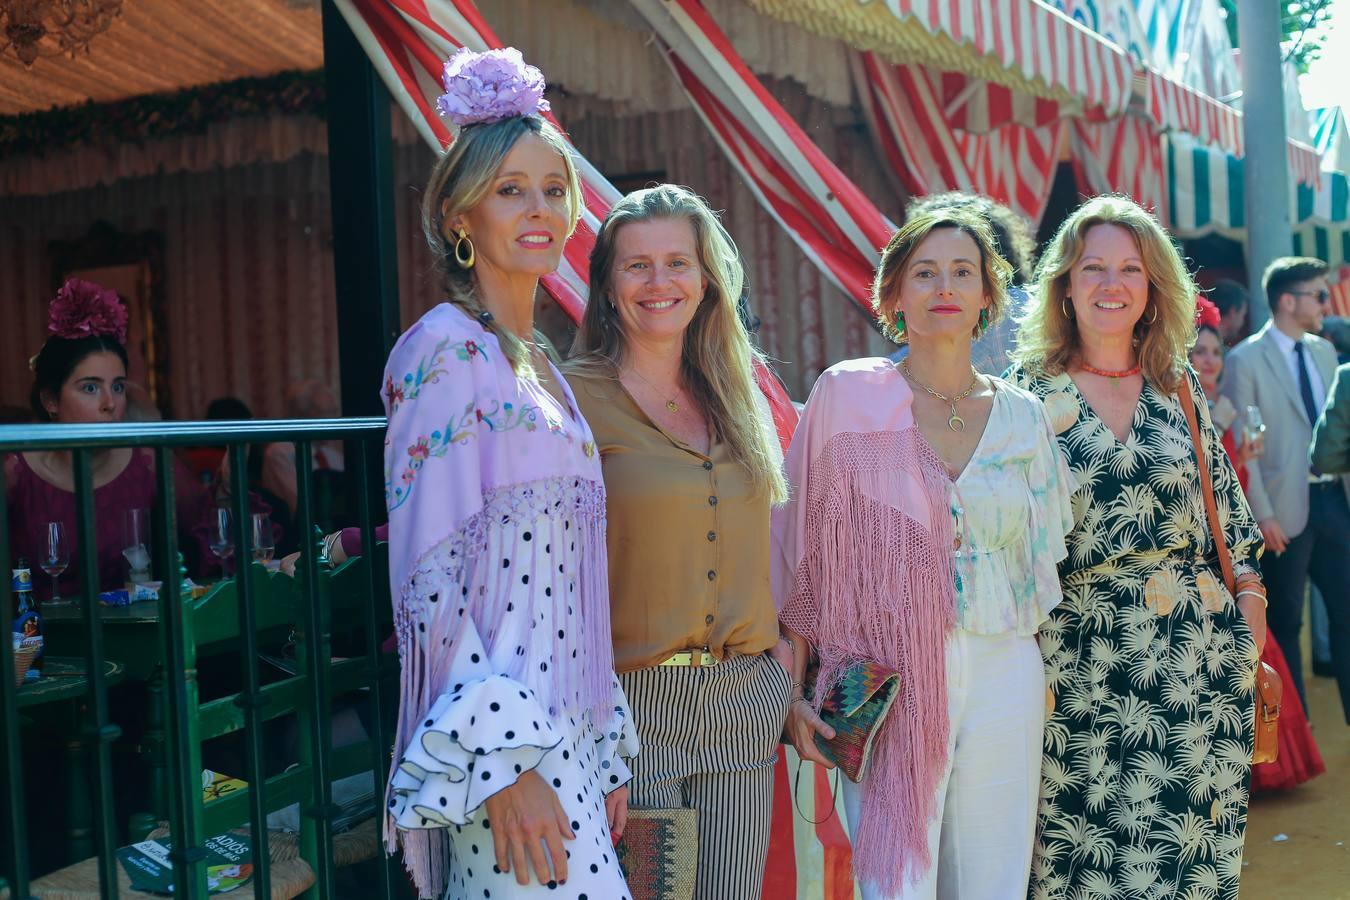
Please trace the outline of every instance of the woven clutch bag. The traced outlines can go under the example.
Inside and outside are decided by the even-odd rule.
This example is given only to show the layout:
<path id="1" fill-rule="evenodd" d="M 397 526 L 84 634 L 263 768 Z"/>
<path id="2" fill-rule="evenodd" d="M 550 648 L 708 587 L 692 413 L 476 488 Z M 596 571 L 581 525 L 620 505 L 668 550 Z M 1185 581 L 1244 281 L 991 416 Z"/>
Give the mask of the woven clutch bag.
<path id="1" fill-rule="evenodd" d="M 866 771 L 875 737 L 899 692 L 900 674 L 895 670 L 876 662 L 862 662 L 844 670 L 821 704 L 820 718 L 835 730 L 835 738 L 827 740 L 817 733 L 816 743 L 826 757 L 836 764 L 846 777 L 856 783 L 860 782 Z"/>
<path id="2" fill-rule="evenodd" d="M 633 900 L 689 900 L 693 897 L 698 857 L 698 828 L 697 811 L 689 808 L 649 809 L 629 807 L 626 827 L 616 851 Z"/>

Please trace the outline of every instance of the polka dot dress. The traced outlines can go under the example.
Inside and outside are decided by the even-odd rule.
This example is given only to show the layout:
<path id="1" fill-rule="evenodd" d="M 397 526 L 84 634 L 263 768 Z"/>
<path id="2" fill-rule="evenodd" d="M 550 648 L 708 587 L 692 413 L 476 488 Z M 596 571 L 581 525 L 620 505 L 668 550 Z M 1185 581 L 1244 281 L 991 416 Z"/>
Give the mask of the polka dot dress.
<path id="1" fill-rule="evenodd" d="M 419 721 L 391 782 L 389 809 L 399 829 L 445 828 L 451 847 L 446 898 L 538 897 L 625 900 L 630 896 L 613 849 L 604 804 L 606 794 L 632 778 L 624 758 L 636 756 L 638 745 L 621 688 L 613 681 L 614 704 L 607 717 L 588 712 L 568 713 L 554 683 L 558 655 L 574 653 L 566 631 L 584 627 L 567 597 L 575 592 L 576 568 L 582 553 L 573 524 L 564 514 L 531 506 L 527 511 L 493 513 L 484 552 L 472 566 L 460 566 L 452 556 L 464 548 L 447 544 L 431 554 L 414 575 L 421 621 L 415 626 L 424 651 L 435 661 L 427 677 L 439 686 L 433 703 Z M 529 771 L 535 771 L 556 793 L 577 838 L 563 842 L 569 859 L 567 883 L 540 883 L 531 869 L 531 884 L 519 886 L 513 873 L 498 871 L 485 801 Z M 459 631 L 438 658 L 436 651 L 451 629 Z"/>

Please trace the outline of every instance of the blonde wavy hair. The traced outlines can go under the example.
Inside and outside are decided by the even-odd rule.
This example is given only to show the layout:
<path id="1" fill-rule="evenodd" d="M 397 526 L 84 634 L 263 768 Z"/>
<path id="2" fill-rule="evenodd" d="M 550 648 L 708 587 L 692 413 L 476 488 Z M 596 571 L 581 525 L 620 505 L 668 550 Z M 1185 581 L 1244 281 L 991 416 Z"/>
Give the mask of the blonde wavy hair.
<path id="1" fill-rule="evenodd" d="M 572 234 L 581 213 L 582 193 L 579 177 L 571 149 L 562 135 L 552 124 L 537 116 L 525 116 L 466 126 L 434 164 L 422 201 L 422 228 L 443 276 L 448 301 L 485 325 L 496 337 L 516 374 L 533 378 L 529 343 L 494 320 L 483 321 L 479 317 L 486 311 L 479 296 L 474 270 L 461 268 L 454 260 L 454 240 L 447 239 L 445 223 L 472 209 L 485 199 L 503 162 L 517 142 L 528 134 L 536 135 L 563 158 L 569 217 L 568 236 Z M 547 348 L 549 342 L 536 330 L 532 341 Z"/>
<path id="2" fill-rule="evenodd" d="M 1045 250 L 1036 271 L 1037 289 L 1030 300 L 1020 327 L 1014 359 L 1031 372 L 1058 376 L 1080 355 L 1080 339 L 1076 319 L 1064 313 L 1071 303 L 1067 298 L 1071 270 L 1081 257 L 1088 231 L 1099 224 L 1117 225 L 1129 231 L 1138 245 L 1149 283 L 1149 304 L 1135 327 L 1138 362 L 1146 378 L 1170 393 L 1180 386 L 1190 350 L 1196 340 L 1195 305 L 1198 289 L 1185 266 L 1181 256 L 1156 218 L 1126 196 L 1104 195 L 1089 199 L 1068 217 Z"/>
<path id="3" fill-rule="evenodd" d="M 1007 288 L 1014 274 L 1013 266 L 998 252 L 995 237 L 988 221 L 970 208 L 946 207 L 933 207 L 917 210 L 892 237 L 883 251 L 873 285 L 871 301 L 876 319 L 884 335 L 901 346 L 909 342 L 907 333 L 896 327 L 897 309 L 899 305 L 903 275 L 918 246 L 933 232 L 940 229 L 956 229 L 970 236 L 979 249 L 983 288 L 989 299 L 987 327 L 998 321 L 1007 302 Z M 983 332 L 977 327 L 972 337 L 977 337 Z"/>
<path id="4" fill-rule="evenodd" d="M 618 232 L 626 225 L 660 219 L 687 219 L 694 228 L 699 267 L 707 283 L 705 294 L 684 334 L 681 373 L 685 386 L 707 416 L 717 439 L 727 444 L 734 459 L 747 470 L 756 489 L 776 504 L 785 501 L 787 492 L 777 453 L 777 436 L 761 417 L 753 365 L 765 359 L 754 346 L 737 310 L 745 280 L 744 268 L 734 241 L 704 200 L 685 187 L 664 184 L 630 193 L 613 207 L 600 228 L 590 259 L 590 296 L 572 347 L 568 370 L 616 378 L 627 352 L 627 341 L 617 311 L 611 306 Z"/>

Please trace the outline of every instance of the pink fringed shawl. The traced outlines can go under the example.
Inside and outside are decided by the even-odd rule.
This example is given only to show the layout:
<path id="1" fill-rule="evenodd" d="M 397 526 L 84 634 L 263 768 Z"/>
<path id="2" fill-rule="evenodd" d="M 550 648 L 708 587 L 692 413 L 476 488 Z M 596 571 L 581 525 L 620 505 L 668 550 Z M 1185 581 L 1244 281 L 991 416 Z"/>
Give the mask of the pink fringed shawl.
<path id="1" fill-rule="evenodd" d="M 490 647 L 493 630 L 511 608 L 502 585 L 515 574 L 483 563 L 488 532 L 517 517 L 556 516 L 557 541 L 565 529 L 580 549 L 575 593 L 533 587 L 527 616 L 562 621 L 573 602 L 582 628 L 559 633 L 553 644 L 554 671 L 522 656 L 504 675 L 535 691 L 549 715 L 572 716 L 589 710 L 605 722 L 613 705 L 613 661 L 607 584 L 602 471 L 589 426 L 578 415 L 574 420 L 540 384 L 516 377 L 494 336 L 454 306 L 441 303 L 401 336 L 387 363 L 383 399 L 389 419 L 384 449 L 391 588 L 402 664 L 399 723 L 392 757 L 396 770 L 416 727 L 441 693 L 451 690 L 449 664 L 466 634 L 473 629 Z M 445 889 L 448 844 L 441 830 L 398 831 L 386 815 L 385 842 L 391 853 L 398 844 L 423 896 L 439 896 Z M 509 554 L 522 569 L 550 538 L 542 532 L 537 540 L 517 535 Z M 440 603 L 415 581 L 426 577 L 450 596 Z M 577 408 L 565 381 L 556 375 L 573 411 Z"/>
<path id="2" fill-rule="evenodd" d="M 955 619 L 954 531 L 947 494 L 949 480 L 941 462 L 913 423 L 912 394 L 900 373 L 885 359 L 862 359 L 837 364 L 822 375 L 811 394 L 784 463 L 793 496 L 773 517 L 773 585 L 782 623 L 808 639 L 821 657 L 817 704 L 845 667 L 857 661 L 879 661 L 902 672 L 901 694 L 881 728 L 864 784 L 862 823 L 851 823 L 857 875 L 893 894 L 903 885 L 906 868 L 919 872 L 929 864 L 926 833 L 947 751 L 948 733 L 944 643 Z"/>

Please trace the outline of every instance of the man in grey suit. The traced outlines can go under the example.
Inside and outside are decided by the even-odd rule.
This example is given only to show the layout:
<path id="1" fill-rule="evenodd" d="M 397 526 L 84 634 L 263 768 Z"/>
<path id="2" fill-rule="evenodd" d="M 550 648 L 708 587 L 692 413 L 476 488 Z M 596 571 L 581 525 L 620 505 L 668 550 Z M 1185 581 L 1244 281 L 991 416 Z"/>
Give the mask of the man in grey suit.
<path id="1" fill-rule="evenodd" d="M 1305 700 L 1299 639 L 1308 576 L 1320 589 L 1327 608 L 1334 672 L 1348 723 L 1350 711 L 1350 479 L 1315 472 L 1308 461 L 1312 435 L 1338 364 L 1332 344 L 1317 336 L 1329 297 L 1326 263 L 1316 259 L 1287 257 L 1273 261 L 1263 275 L 1263 285 L 1272 313 L 1272 322 L 1233 349 L 1227 357 L 1221 391 L 1237 408 L 1239 428 L 1249 406 L 1259 407 L 1267 427 L 1263 455 L 1248 465 L 1247 496 L 1266 543 L 1262 567 L 1269 603 L 1268 624 L 1285 653 L 1299 695 Z"/>

